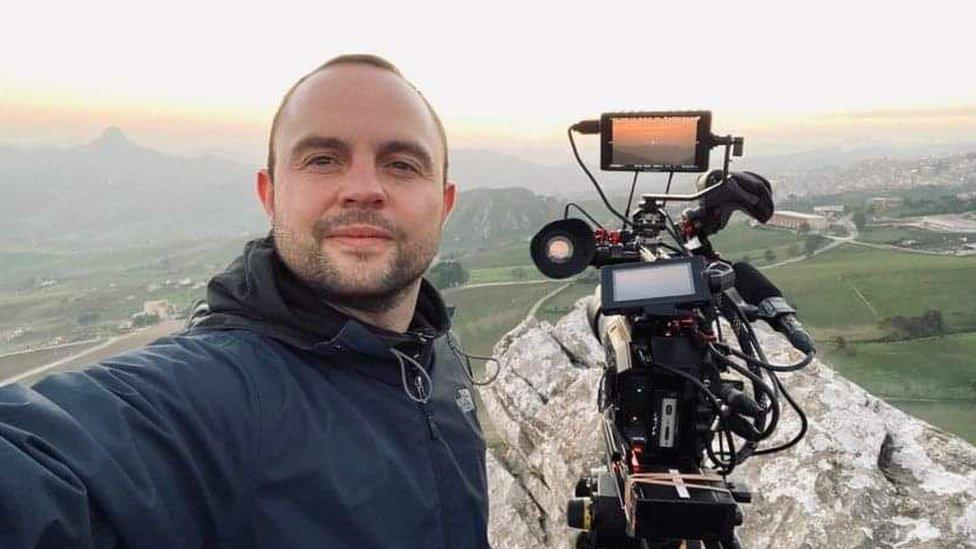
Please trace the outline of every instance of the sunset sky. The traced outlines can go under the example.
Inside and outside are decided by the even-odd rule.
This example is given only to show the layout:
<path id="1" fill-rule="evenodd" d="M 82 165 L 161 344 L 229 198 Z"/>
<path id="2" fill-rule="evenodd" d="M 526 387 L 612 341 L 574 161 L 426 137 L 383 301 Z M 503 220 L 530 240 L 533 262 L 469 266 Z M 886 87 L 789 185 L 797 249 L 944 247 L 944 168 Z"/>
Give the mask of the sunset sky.
<path id="1" fill-rule="evenodd" d="M 747 135 L 747 153 L 769 153 L 870 143 L 976 142 L 976 47 L 972 42 L 973 3 L 932 1 L 898 6 L 889 2 L 629 2 L 458 2 L 442 6 L 418 2 L 370 3 L 283 2 L 244 8 L 240 2 L 96 2 L 57 3 L 21 2 L 5 7 L 0 60 L 0 145 L 50 143 L 69 146 L 91 139 L 108 126 L 117 125 L 139 143 L 176 152 L 217 152 L 260 163 L 269 122 L 279 98 L 295 79 L 335 54 L 366 51 L 390 58 L 425 93 L 444 118 L 453 146 L 501 149 L 542 161 L 559 161 L 566 154 L 565 127 L 577 120 L 616 110 L 712 109 L 714 132 Z"/>

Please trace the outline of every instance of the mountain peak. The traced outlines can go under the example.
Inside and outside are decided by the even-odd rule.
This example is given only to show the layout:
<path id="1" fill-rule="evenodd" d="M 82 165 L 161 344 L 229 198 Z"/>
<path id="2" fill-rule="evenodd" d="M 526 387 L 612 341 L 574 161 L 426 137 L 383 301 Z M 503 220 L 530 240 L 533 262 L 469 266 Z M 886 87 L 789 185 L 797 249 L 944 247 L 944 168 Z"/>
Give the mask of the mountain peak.
<path id="1" fill-rule="evenodd" d="M 131 148 L 137 147 L 125 134 L 120 128 L 113 126 L 103 131 L 96 139 L 88 143 L 88 147 L 101 149 L 108 148 L 114 149 Z"/>

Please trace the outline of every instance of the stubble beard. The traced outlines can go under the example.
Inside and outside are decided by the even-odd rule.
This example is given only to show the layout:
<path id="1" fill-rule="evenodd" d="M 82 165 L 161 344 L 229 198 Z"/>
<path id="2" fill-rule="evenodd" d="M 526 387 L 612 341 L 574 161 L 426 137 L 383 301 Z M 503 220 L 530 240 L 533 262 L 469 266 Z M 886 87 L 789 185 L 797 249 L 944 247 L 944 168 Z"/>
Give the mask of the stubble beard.
<path id="1" fill-rule="evenodd" d="M 408 297 L 409 290 L 427 269 L 435 256 L 439 243 L 437 235 L 408 242 L 402 232 L 380 216 L 368 210 L 350 210 L 327 220 L 319 220 L 309 234 L 297 230 L 276 216 L 272 228 L 276 248 L 283 261 L 292 272 L 315 290 L 328 302 L 335 305 L 372 313 L 382 313 L 391 310 Z M 332 229 L 354 223 L 371 225 L 383 228 L 393 235 L 393 253 L 386 259 L 377 258 L 374 253 L 343 253 L 344 259 L 338 260 L 323 250 L 322 243 Z"/>

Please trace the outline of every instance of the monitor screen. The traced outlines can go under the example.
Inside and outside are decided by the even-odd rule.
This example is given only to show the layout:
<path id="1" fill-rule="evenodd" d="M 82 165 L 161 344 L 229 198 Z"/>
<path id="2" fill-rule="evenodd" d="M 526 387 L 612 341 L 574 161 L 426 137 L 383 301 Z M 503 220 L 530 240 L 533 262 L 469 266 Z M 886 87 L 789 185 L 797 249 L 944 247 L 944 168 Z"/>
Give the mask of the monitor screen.
<path id="1" fill-rule="evenodd" d="M 691 263 L 682 261 L 662 265 L 648 264 L 639 268 L 616 269 L 613 273 L 613 300 L 617 302 L 683 296 L 694 296 L 696 292 Z"/>

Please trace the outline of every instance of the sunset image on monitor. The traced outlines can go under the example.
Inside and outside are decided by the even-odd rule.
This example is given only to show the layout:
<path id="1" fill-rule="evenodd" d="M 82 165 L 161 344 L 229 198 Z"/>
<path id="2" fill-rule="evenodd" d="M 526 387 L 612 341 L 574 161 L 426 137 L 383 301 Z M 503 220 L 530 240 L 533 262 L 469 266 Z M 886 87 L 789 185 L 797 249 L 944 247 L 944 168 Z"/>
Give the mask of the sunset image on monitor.
<path id="1" fill-rule="evenodd" d="M 616 165 L 639 166 L 688 166 L 695 165 L 696 140 L 699 117 L 634 117 L 612 119 L 612 163 Z"/>

